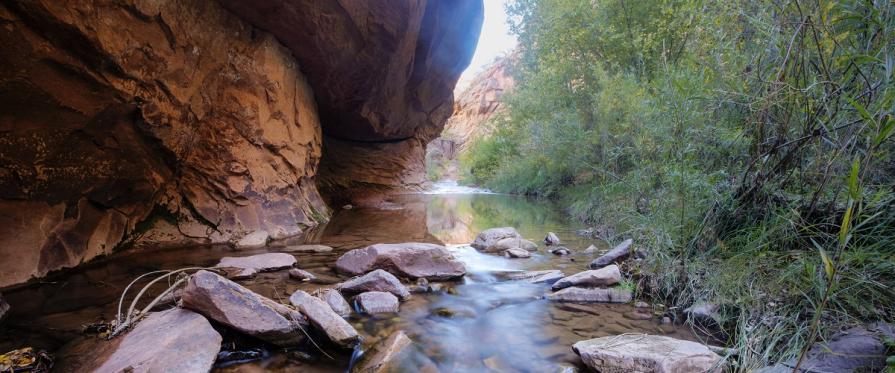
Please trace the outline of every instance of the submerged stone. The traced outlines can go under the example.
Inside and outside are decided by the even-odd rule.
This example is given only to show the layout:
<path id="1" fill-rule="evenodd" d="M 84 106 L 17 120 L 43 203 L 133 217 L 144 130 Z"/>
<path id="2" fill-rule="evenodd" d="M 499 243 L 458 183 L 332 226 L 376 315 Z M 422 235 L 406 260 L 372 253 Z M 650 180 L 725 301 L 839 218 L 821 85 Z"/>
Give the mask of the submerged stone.
<path id="1" fill-rule="evenodd" d="M 302 281 L 308 281 L 316 279 L 315 275 L 307 271 L 298 268 L 294 268 L 289 270 L 289 276 L 294 279 Z"/>
<path id="2" fill-rule="evenodd" d="M 604 373 L 650 372 L 665 373 L 701 372 L 719 373 L 723 371 L 721 364 L 721 357 L 713 352 L 706 346 L 699 343 L 662 336 L 639 334 L 625 334 L 598 338 L 577 342 L 572 347 L 586 365 L 592 369 Z"/>
<path id="3" fill-rule="evenodd" d="M 543 270 L 541 271 L 527 271 L 508 274 L 507 278 L 511 280 L 523 280 L 534 284 L 538 284 L 542 283 L 547 284 L 551 284 L 566 276 L 559 270 Z"/>
<path id="4" fill-rule="evenodd" d="M 282 346 L 296 345 L 304 340 L 304 333 L 300 330 L 308 325 L 307 320 L 301 313 L 258 294 L 238 284 L 209 271 L 199 271 L 191 277 L 181 294 L 181 306 L 195 311 L 245 334 Z"/>
<path id="5" fill-rule="evenodd" d="M 382 269 L 393 273 L 397 275 L 413 279 L 424 278 L 431 280 L 447 280 L 462 277 L 466 272 L 464 264 L 453 257 L 451 253 L 441 245 L 422 243 L 402 243 L 398 244 L 378 244 L 359 249 L 351 250 L 340 257 L 335 264 L 338 272 L 351 275 L 358 275 L 378 269 Z"/>
<path id="6" fill-rule="evenodd" d="M 381 341 L 364 353 L 361 359 L 352 371 L 356 373 L 372 373 L 387 372 L 399 370 L 400 359 L 405 357 L 408 348 L 412 346 L 412 342 L 403 331 L 398 330 L 386 339 Z"/>

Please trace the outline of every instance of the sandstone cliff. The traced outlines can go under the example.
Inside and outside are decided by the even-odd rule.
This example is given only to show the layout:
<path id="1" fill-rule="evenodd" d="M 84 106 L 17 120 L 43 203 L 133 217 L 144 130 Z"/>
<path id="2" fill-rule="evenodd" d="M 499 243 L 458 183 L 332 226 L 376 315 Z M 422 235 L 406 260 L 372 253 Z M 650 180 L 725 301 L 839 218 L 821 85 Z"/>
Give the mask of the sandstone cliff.
<path id="1" fill-rule="evenodd" d="M 274 239 L 295 235 L 327 218 L 329 210 L 318 192 L 318 177 L 327 175 L 322 185 L 337 191 L 368 184 L 401 187 L 420 183 L 424 144 L 438 133 L 451 110 L 453 84 L 469 60 L 482 21 L 481 0 L 455 2 L 425 1 L 200 1 L 87 1 L 13 0 L 0 3 L 0 223 L 0 289 L 108 253 L 124 245 L 178 245 L 207 242 L 236 242 L 253 231 Z"/>

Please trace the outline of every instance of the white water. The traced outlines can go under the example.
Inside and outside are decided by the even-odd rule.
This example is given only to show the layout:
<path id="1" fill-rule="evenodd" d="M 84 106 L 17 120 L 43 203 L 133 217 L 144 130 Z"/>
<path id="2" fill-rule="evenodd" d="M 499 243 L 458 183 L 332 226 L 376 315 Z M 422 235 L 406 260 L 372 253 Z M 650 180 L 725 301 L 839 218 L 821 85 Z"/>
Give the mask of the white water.
<path id="1" fill-rule="evenodd" d="M 497 194 L 487 189 L 471 187 L 460 185 L 455 180 L 444 180 L 433 183 L 432 188 L 421 193 L 425 194 Z"/>

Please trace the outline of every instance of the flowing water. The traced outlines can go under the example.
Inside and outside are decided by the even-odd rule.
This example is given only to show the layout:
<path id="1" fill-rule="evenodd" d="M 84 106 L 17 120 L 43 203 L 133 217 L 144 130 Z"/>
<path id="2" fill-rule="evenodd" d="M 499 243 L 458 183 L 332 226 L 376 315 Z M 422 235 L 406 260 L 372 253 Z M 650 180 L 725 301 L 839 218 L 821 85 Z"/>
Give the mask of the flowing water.
<path id="1" fill-rule="evenodd" d="M 388 209 L 356 208 L 336 211 L 330 222 L 309 232 L 305 237 L 262 249 L 236 251 L 224 245 L 153 251 L 126 251 L 28 287 L 8 291 L 4 295 L 13 307 L 11 316 L 0 328 L 0 352 L 29 345 L 63 355 L 64 344 L 84 338 L 84 325 L 114 318 L 114 308 L 122 289 L 135 277 L 151 270 L 214 265 L 221 256 L 245 255 L 278 250 L 277 245 L 315 242 L 336 248 L 330 253 L 297 253 L 298 266 L 319 276 L 315 283 L 302 283 L 289 279 L 285 271 L 263 273 L 242 284 L 263 295 L 283 301 L 296 289 L 312 290 L 341 281 L 330 268 L 343 252 L 375 243 L 418 242 L 444 243 L 467 265 L 468 275 L 460 282 L 440 283 L 432 293 L 415 294 L 401 305 L 400 314 L 387 316 L 352 316 L 350 321 L 364 337 L 363 349 L 401 329 L 416 343 L 403 368 L 413 371 L 428 363 L 445 372 L 463 371 L 548 372 L 582 366 L 570 345 L 584 339 L 627 333 L 661 334 L 686 339 L 697 339 L 685 326 L 659 324 L 657 316 L 645 321 L 632 316 L 632 305 L 552 303 L 541 298 L 550 287 L 503 279 L 500 274 L 516 270 L 562 269 L 568 275 L 584 270 L 593 256 L 581 252 L 591 244 L 607 250 L 606 243 L 576 236 L 575 232 L 580 226 L 568 220 L 557 207 L 548 202 L 466 188 L 447 182 L 438 184 L 433 192 L 392 197 Z M 238 364 L 219 362 L 217 371 L 346 371 L 352 352 L 329 352 L 331 359 L 310 345 L 286 352 L 220 329 L 225 333 L 224 351 L 251 362 Z M 524 237 L 538 243 L 548 231 L 556 232 L 573 255 L 557 258 L 542 247 L 529 259 L 511 259 L 479 253 L 467 245 L 483 229 L 502 226 L 515 226 Z"/>

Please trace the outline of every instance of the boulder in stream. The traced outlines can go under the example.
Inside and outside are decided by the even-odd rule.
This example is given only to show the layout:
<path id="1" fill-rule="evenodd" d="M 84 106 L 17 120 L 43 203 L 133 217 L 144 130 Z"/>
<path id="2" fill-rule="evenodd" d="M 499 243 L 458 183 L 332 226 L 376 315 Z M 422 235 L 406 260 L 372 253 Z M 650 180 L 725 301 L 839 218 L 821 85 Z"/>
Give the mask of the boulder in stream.
<path id="1" fill-rule="evenodd" d="M 220 350 L 222 338 L 204 317 L 191 311 L 179 308 L 174 308 L 164 311 L 150 313 L 125 334 L 109 341 L 92 338 L 65 348 L 58 369 L 64 372 L 209 372 Z"/>
<path id="2" fill-rule="evenodd" d="M 577 342 L 572 347 L 586 365 L 592 369 L 604 373 L 650 372 L 661 373 L 698 372 L 722 372 L 721 357 L 710 350 L 707 346 L 694 342 L 675 339 L 670 337 L 644 334 L 624 334 L 598 338 Z"/>
<path id="3" fill-rule="evenodd" d="M 561 242 L 558 236 L 553 232 L 548 232 L 545 238 L 544 239 L 544 243 L 549 246 L 558 245 L 561 243 Z"/>
<path id="4" fill-rule="evenodd" d="M 611 265 L 600 269 L 584 271 L 561 279 L 553 284 L 552 289 L 557 290 L 573 286 L 592 287 L 602 287 L 615 285 L 621 281 L 622 277 L 618 265 Z"/>
<path id="5" fill-rule="evenodd" d="M 324 301 L 301 290 L 298 290 L 291 295 L 289 299 L 291 304 L 307 317 L 311 324 L 326 335 L 334 343 L 342 347 L 352 347 L 358 340 L 358 334 L 356 330 L 338 314 Z"/>
<path id="6" fill-rule="evenodd" d="M 511 280 L 523 280 L 535 284 L 551 284 L 566 276 L 559 270 L 542 270 L 540 271 L 528 271 L 511 273 L 507 275 L 507 278 Z"/>
<path id="7" fill-rule="evenodd" d="M 571 251 L 567 248 L 563 246 L 556 246 L 556 247 L 550 250 L 549 252 L 555 255 L 560 256 L 570 255 Z"/>
<path id="8" fill-rule="evenodd" d="M 532 254 L 528 251 L 520 248 L 511 248 L 513 249 L 508 249 L 504 251 L 504 255 L 509 258 L 530 258 Z"/>
<path id="9" fill-rule="evenodd" d="M 361 311 L 368 314 L 387 313 L 394 313 L 399 311 L 399 302 L 397 297 L 390 293 L 378 291 L 371 291 L 360 294 L 354 298 L 358 306 Z"/>
<path id="10" fill-rule="evenodd" d="M 318 291 L 315 295 L 326 302 L 334 312 L 343 317 L 349 317 L 352 311 L 351 307 L 338 290 L 332 289 L 323 289 Z"/>
<path id="11" fill-rule="evenodd" d="M 296 260 L 294 256 L 284 253 L 266 253 L 242 257 L 223 257 L 215 267 L 218 268 L 235 268 L 239 270 L 227 277 L 233 279 L 241 279 L 250 278 L 259 272 L 273 271 L 286 268 L 290 268 L 296 264 Z"/>
<path id="12" fill-rule="evenodd" d="M 338 272 L 351 275 L 360 275 L 378 269 L 382 269 L 403 277 L 407 277 L 412 279 L 423 278 L 430 280 L 447 280 L 462 277 L 466 272 L 464 264 L 458 260 L 444 247 L 440 245 L 424 243 L 401 243 L 399 244 L 376 244 L 360 249 L 351 250 L 340 257 L 337 261 L 335 267 Z"/>
<path id="13" fill-rule="evenodd" d="M 199 271 L 193 274 L 181 294 L 181 303 L 183 307 L 193 310 L 207 317 L 243 333 L 271 343 L 283 346 L 295 345 L 303 341 L 305 336 L 301 329 L 308 326 L 307 319 L 299 312 L 260 295 L 236 283 L 209 271 Z"/>
<path id="14" fill-rule="evenodd" d="M 411 295 L 408 289 L 392 274 L 381 269 L 377 269 L 362 276 L 356 277 L 337 285 L 337 289 L 348 294 L 357 294 L 370 291 L 378 291 L 391 293 L 405 301 Z"/>
<path id="15" fill-rule="evenodd" d="M 590 264 L 590 269 L 597 269 L 601 268 L 625 258 L 630 255 L 630 248 L 633 243 L 633 239 L 627 239 L 605 254 L 594 260 Z"/>
<path id="16" fill-rule="evenodd" d="M 499 241 L 509 238 L 522 240 L 522 236 L 517 232 L 515 228 L 509 227 L 501 227 L 499 228 L 492 228 L 481 232 L 475 239 L 471 246 L 480 251 L 492 253 L 498 253 L 507 249 L 506 244 L 509 241 L 504 241 L 504 244 L 500 246 L 497 245 Z"/>
<path id="17" fill-rule="evenodd" d="M 568 287 L 547 295 L 546 298 L 553 301 L 565 302 L 596 303 L 625 303 L 630 302 L 633 298 L 630 290 L 618 288 L 592 288 Z"/>

